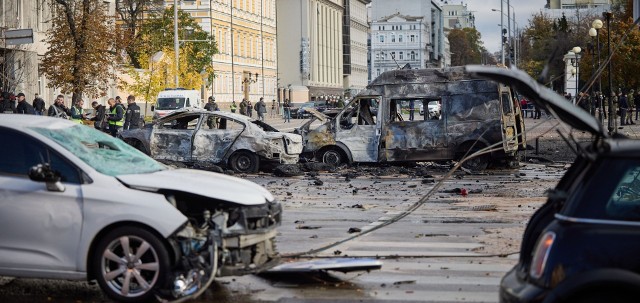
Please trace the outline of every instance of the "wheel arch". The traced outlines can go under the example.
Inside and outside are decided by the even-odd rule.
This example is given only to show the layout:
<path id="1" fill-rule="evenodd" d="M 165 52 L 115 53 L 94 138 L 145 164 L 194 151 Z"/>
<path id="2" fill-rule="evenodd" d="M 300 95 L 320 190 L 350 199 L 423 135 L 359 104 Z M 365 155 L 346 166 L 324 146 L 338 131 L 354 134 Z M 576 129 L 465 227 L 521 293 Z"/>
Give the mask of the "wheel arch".
<path id="1" fill-rule="evenodd" d="M 319 149 L 316 153 L 317 154 L 321 154 L 326 150 L 335 148 L 341 151 L 346 157 L 348 161 L 348 165 L 353 163 L 353 158 L 351 153 L 349 149 L 344 143 L 340 142 L 336 142 L 335 144 L 330 145 L 326 145 Z"/>
<path id="2" fill-rule="evenodd" d="M 488 142 L 481 138 L 476 138 L 478 139 L 468 139 L 457 145 L 454 151 L 454 154 L 455 160 L 460 160 L 468 151 L 472 149 L 474 150 L 478 150 L 484 148 L 488 146 Z M 472 153 L 468 153 L 469 156 Z"/>
<path id="3" fill-rule="evenodd" d="M 630 292 L 637 297 L 640 293 L 640 274 L 623 269 L 611 268 L 593 270 L 583 273 L 576 274 L 572 276 L 558 285 L 542 303 L 569 303 L 578 298 L 601 292 L 608 293 L 616 293 L 622 296 L 628 296 Z"/>
<path id="4" fill-rule="evenodd" d="M 135 227 L 143 229 L 151 233 L 161 241 L 167 250 L 172 264 L 175 264 L 179 252 L 176 246 L 172 245 L 168 239 L 163 236 L 156 230 L 150 226 L 136 221 L 118 221 L 106 226 L 96 234 L 96 236 L 92 239 L 86 258 L 87 281 L 94 280 L 96 274 L 93 270 L 93 266 L 91 266 L 92 258 L 95 253 L 96 248 L 100 242 L 100 240 L 110 232 L 121 227 Z"/>
<path id="5" fill-rule="evenodd" d="M 147 155 L 150 155 L 150 151 L 148 147 L 148 146 L 145 145 L 142 140 L 139 139 L 134 137 L 130 137 L 128 138 L 123 138 L 123 141 L 128 144 L 137 149 L 139 150 L 141 149 L 137 147 L 139 146 L 144 150 L 140 150 Z"/>

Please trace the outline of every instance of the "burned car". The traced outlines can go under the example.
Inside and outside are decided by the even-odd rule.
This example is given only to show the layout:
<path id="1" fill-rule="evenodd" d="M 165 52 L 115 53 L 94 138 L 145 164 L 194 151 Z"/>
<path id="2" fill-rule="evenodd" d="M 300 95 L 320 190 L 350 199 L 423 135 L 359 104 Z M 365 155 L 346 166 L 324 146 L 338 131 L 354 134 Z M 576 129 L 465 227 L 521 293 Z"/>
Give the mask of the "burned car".
<path id="1" fill-rule="evenodd" d="M 500 150 L 479 156 L 463 163 L 467 168 L 480 170 L 486 168 L 492 161 L 501 160 L 516 161 L 519 147 L 526 146 L 523 134 L 524 126 L 518 106 L 514 105 L 511 88 L 492 81 L 472 78 L 460 67 L 442 69 L 396 70 L 383 73 L 332 118 L 308 108 L 316 117 L 295 131 L 304 137 L 304 152 L 307 157 L 335 165 L 354 162 L 384 162 L 458 160 L 468 153 L 492 146 L 502 146 Z M 429 110 L 420 112 L 418 108 L 430 108 L 431 104 L 442 105 L 438 112 Z M 319 125 L 313 120 L 321 120 Z"/>
<path id="2" fill-rule="evenodd" d="M 121 141 L 89 127 L 66 120 L 35 116 L 9 115 L 0 120 L 0 139 L 4 144 L 0 163 L 0 276 L 74 280 L 96 280 L 103 291 L 111 298 L 120 302 L 141 302 L 155 299 L 168 300 L 195 297 L 205 291 L 216 276 L 250 274 L 270 267 L 279 260 L 274 247 L 276 228 L 281 223 L 281 206 L 267 190 L 253 183 L 240 179 L 210 172 L 184 169 L 170 169 Z"/>
<path id="3" fill-rule="evenodd" d="M 238 172 L 246 173 L 257 172 L 262 162 L 289 164 L 297 164 L 302 148 L 302 138 L 298 135 L 279 132 L 269 125 L 242 115 L 219 111 L 213 112 L 193 108 L 176 111 L 158 120 L 143 129 L 122 131 L 121 136 L 123 140 L 157 160 L 174 161 L 188 163 L 200 163 L 223 164 Z"/>
<path id="4" fill-rule="evenodd" d="M 589 302 L 637 302 L 640 295 L 640 186 L 640 141 L 627 138 L 621 135 L 610 136 L 599 121 L 581 108 L 572 104 L 556 93 L 538 83 L 522 71 L 498 69 L 480 66 L 471 66 L 466 69 L 475 75 L 511 84 L 538 106 L 556 117 L 570 133 L 561 133 L 576 152 L 577 157 L 555 188 L 549 191 L 547 202 L 534 213 L 528 223 L 523 236 L 517 265 L 502 278 L 500 289 L 500 302 L 546 302 L 550 303 Z M 572 136 L 573 131 L 591 134 L 591 140 L 579 143 Z"/>

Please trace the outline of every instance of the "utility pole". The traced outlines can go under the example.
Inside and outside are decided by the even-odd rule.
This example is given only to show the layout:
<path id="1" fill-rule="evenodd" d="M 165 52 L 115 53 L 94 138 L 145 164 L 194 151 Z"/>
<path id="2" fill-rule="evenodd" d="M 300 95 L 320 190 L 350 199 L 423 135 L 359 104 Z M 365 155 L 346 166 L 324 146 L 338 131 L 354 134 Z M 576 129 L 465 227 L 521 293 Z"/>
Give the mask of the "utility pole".
<path id="1" fill-rule="evenodd" d="M 175 88 L 179 88 L 179 49 L 178 28 L 178 6 L 177 8 L 178 1 L 174 0 L 174 42 L 175 64 L 175 79 L 174 77 Z"/>
<path id="2" fill-rule="evenodd" d="M 503 66 L 505 63 L 504 44 L 503 34 L 504 25 L 503 18 L 504 20 L 503 9 L 504 0 L 501 0 L 501 6 L 500 10 L 501 18 L 501 25 L 500 23 L 501 28 L 500 32 L 501 50 L 501 62 Z"/>

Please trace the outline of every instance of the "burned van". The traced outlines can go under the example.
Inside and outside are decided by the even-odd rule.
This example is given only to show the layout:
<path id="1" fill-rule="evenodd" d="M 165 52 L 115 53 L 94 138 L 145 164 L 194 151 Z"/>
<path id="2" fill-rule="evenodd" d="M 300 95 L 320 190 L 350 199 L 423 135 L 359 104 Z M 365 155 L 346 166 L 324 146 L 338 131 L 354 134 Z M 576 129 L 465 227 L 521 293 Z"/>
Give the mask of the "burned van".
<path id="1" fill-rule="evenodd" d="M 465 162 L 466 168 L 482 170 L 491 162 L 500 159 L 515 160 L 520 145 L 524 146 L 524 129 L 519 108 L 513 97 L 510 88 L 492 81 L 475 79 L 464 73 L 463 66 L 443 69 L 396 70 L 383 73 L 341 110 L 327 115 L 311 110 L 315 117 L 295 131 L 303 136 L 304 148 L 303 153 L 325 163 L 336 165 L 341 163 L 458 160 L 468 153 L 492 146 L 500 148 L 496 151 L 479 156 Z"/>

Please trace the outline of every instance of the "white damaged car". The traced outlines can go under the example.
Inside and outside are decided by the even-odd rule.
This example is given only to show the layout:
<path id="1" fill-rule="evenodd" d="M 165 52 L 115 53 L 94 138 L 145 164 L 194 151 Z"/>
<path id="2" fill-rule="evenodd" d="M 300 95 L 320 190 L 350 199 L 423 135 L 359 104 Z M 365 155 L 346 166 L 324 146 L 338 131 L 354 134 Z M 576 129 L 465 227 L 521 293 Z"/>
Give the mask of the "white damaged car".
<path id="1" fill-rule="evenodd" d="M 266 269 L 279 261 L 274 245 L 277 227 L 281 221 L 281 206 L 267 190 L 253 183 L 236 178 L 209 172 L 184 169 L 171 169 L 159 163 L 122 141 L 83 125 L 60 119 L 22 115 L 4 115 L 0 121 L 0 140 L 2 144 L 0 162 L 0 276 L 97 281 L 103 291 L 114 300 L 124 302 L 139 302 L 157 299 L 166 300 L 193 298 L 204 292 L 216 276 L 247 274 Z"/>

